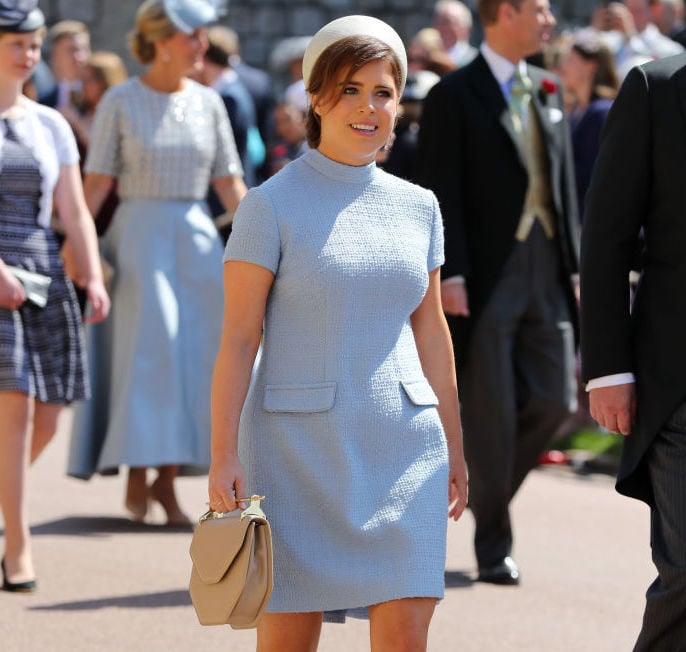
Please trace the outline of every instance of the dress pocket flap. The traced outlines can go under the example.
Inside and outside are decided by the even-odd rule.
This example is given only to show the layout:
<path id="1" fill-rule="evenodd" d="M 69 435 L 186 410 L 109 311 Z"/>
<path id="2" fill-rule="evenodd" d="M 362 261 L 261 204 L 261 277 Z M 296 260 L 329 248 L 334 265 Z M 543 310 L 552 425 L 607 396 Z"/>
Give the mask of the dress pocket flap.
<path id="1" fill-rule="evenodd" d="M 437 397 L 429 383 L 425 378 L 409 381 L 400 380 L 401 384 L 412 403 L 419 406 L 436 406 L 439 402 Z"/>
<path id="2" fill-rule="evenodd" d="M 311 413 L 328 411 L 334 406 L 336 387 L 336 382 L 325 382 L 324 383 L 293 385 L 266 385 L 264 399 L 264 409 L 269 412 Z"/>

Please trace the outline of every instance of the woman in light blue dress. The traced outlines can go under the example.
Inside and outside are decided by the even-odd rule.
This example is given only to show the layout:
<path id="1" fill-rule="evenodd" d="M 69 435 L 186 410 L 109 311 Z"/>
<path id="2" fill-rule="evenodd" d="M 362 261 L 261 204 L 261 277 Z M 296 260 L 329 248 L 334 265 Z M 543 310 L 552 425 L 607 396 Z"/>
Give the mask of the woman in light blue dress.
<path id="1" fill-rule="evenodd" d="M 174 480 L 178 472 L 206 472 L 209 462 L 209 398 L 211 372 L 219 342 L 222 306 L 221 273 L 222 245 L 204 200 L 211 182 L 228 211 L 232 212 L 245 193 L 242 171 L 224 106 L 216 93 L 186 77 L 201 64 L 207 41 L 203 26 L 217 19 L 211 0 L 148 0 L 139 8 L 130 46 L 142 64 L 151 64 L 145 73 L 108 90 L 97 108 L 86 167 L 85 191 L 89 206 L 95 215 L 116 179 L 121 202 L 101 243 L 103 254 L 115 269 L 111 291 L 113 307 L 109 321 L 91 331 L 93 398 L 76 415 L 68 469 L 71 475 L 87 478 L 93 473 L 114 473 L 121 464 L 129 467 L 126 506 L 135 520 L 145 518 L 149 497 L 160 502 L 170 524 L 189 524 L 175 497 Z M 146 468 L 156 466 L 159 475 L 148 488 Z"/>
<path id="2" fill-rule="evenodd" d="M 365 609 L 369 615 L 372 649 L 425 650 L 429 623 L 437 600 L 443 597 L 447 515 L 457 519 L 466 505 L 467 487 L 452 349 L 440 301 L 439 269 L 443 259 L 442 221 L 434 194 L 377 169 L 373 159 L 391 135 L 406 74 L 406 57 L 400 38 L 388 25 L 371 17 L 351 16 L 330 23 L 314 36 L 305 56 L 304 73 L 312 104 L 308 118 L 308 140 L 312 149 L 245 197 L 239 208 L 224 258 L 225 311 L 223 333 L 212 385 L 212 460 L 209 483 L 210 509 L 221 512 L 232 511 L 246 494 L 264 493 L 274 539 L 274 592 L 257 632 L 259 650 L 313 650 L 317 645 L 324 613 Z M 251 383 L 251 369 L 263 332 L 262 355 Z"/>

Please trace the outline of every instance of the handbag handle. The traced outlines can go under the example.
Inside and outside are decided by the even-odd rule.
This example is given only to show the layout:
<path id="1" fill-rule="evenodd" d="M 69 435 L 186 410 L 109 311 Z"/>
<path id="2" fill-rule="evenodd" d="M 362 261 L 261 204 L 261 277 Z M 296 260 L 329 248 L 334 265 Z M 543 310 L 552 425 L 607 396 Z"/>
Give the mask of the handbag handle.
<path id="1" fill-rule="evenodd" d="M 266 516 L 260 506 L 260 501 L 265 500 L 265 496 L 254 495 L 249 498 L 237 498 L 236 503 L 251 501 L 250 504 L 246 509 L 242 511 L 240 518 L 242 519 L 247 516 L 256 516 L 266 519 Z M 199 518 L 199 523 L 202 523 L 207 520 L 223 518 L 233 513 L 231 512 L 222 513 L 209 510 Z"/>

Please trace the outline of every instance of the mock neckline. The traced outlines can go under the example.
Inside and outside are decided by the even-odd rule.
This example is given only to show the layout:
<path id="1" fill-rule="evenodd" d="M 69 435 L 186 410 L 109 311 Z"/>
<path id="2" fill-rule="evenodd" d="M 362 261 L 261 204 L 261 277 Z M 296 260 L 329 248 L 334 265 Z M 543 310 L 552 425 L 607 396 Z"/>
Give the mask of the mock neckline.
<path id="1" fill-rule="evenodd" d="M 373 161 L 365 166 L 352 166 L 337 162 L 327 157 L 315 149 L 311 149 L 304 154 L 301 158 L 308 164 L 323 175 L 334 180 L 346 183 L 367 183 L 372 180 L 376 170 L 376 163 Z"/>

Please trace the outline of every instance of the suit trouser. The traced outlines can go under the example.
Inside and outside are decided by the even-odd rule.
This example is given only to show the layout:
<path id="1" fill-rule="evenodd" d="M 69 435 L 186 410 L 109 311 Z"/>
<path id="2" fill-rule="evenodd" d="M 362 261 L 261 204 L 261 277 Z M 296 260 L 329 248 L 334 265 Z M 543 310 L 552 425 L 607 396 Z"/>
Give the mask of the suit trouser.
<path id="1" fill-rule="evenodd" d="M 527 474 L 536 464 L 539 456 L 560 424 L 576 406 L 574 336 L 555 243 L 546 238 L 537 222 L 525 243 L 517 242 L 487 305 L 479 316 L 472 333 L 466 362 L 457 372 L 460 393 L 465 453 L 470 475 L 470 507 L 476 520 L 475 551 L 479 567 L 492 565 L 510 554 L 512 545 L 509 503 Z"/>
<path id="2" fill-rule="evenodd" d="M 686 650 L 686 401 L 676 410 L 652 443 L 645 460 L 648 467 L 655 500 L 655 505 L 651 513 L 651 537 L 652 557 L 659 575 L 648 589 L 642 629 L 634 650 L 644 652 L 674 652 Z"/>

